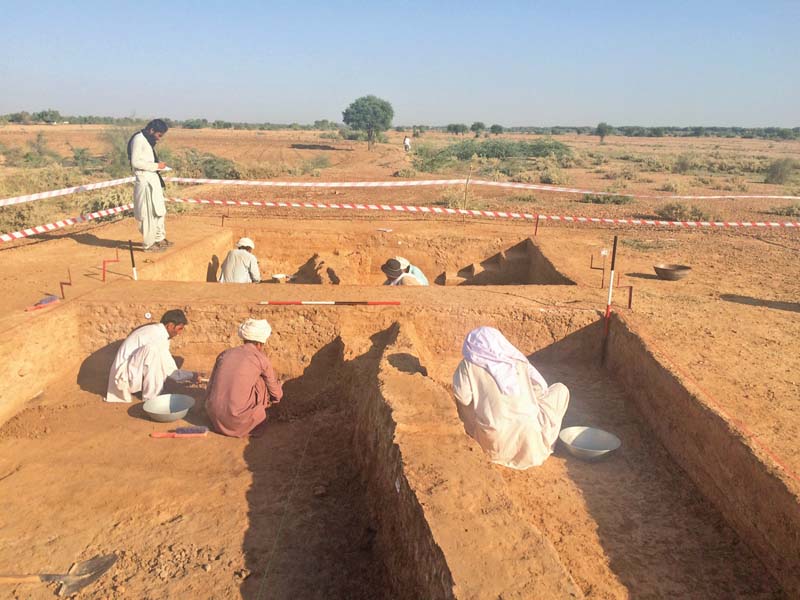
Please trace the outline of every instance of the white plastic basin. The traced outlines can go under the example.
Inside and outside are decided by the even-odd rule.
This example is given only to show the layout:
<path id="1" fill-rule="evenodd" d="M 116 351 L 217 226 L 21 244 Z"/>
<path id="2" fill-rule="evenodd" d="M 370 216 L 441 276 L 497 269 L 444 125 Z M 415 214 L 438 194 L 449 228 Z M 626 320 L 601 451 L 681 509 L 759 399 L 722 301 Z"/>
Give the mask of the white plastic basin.
<path id="1" fill-rule="evenodd" d="M 618 437 L 606 431 L 600 429 L 582 426 L 574 426 L 562 429 L 558 436 L 570 453 L 579 458 L 586 460 L 594 460 L 602 457 L 619 448 L 622 443 Z"/>
<path id="2" fill-rule="evenodd" d="M 184 418 L 188 412 L 195 404 L 195 400 L 191 396 L 180 394 L 162 394 L 153 399 L 149 400 L 144 403 L 143 408 L 150 418 L 159 422 L 172 422 Z"/>

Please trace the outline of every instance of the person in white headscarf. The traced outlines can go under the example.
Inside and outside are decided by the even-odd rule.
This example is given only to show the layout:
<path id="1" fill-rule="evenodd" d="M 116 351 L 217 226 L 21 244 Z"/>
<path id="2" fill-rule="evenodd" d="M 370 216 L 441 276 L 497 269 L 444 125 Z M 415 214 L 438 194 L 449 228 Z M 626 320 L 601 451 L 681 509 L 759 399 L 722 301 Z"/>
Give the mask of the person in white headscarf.
<path id="1" fill-rule="evenodd" d="M 243 345 L 223 351 L 217 358 L 208 383 L 205 408 L 214 429 L 222 434 L 235 437 L 242 437 L 249 434 L 267 419 L 266 409 L 271 405 L 280 402 L 284 393 L 270 361 L 264 351 L 264 346 L 271 334 L 271 327 L 268 321 L 248 318 L 238 327 L 238 335 L 243 341 Z"/>
<path id="2" fill-rule="evenodd" d="M 459 414 L 469 435 L 475 439 L 495 463 L 521 470 L 542 464 L 553 451 L 569 400 L 569 391 L 562 383 L 556 383 L 550 386 L 524 355 L 507 340 L 499 330 L 489 327 L 480 327 L 468 333 L 462 348 L 463 359 L 458 366 L 453 377 L 453 386 Z"/>
<path id="3" fill-rule="evenodd" d="M 242 237 L 237 243 L 237 248 L 229 251 L 221 266 L 221 270 L 219 278 L 219 283 L 260 283 L 261 277 L 257 258 L 252 252 L 254 248 L 254 243 L 250 238 Z"/>

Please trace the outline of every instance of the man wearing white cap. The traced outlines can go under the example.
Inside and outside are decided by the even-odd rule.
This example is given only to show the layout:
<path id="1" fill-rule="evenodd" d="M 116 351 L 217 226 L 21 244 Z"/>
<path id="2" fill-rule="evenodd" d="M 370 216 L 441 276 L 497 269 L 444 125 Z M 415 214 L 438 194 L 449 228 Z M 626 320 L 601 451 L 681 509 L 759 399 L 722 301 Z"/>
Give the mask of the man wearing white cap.
<path id="1" fill-rule="evenodd" d="M 279 402 L 283 396 L 282 388 L 269 359 L 264 352 L 264 346 L 271 333 L 271 327 L 267 321 L 248 318 L 238 327 L 238 335 L 243 341 L 242 345 L 222 352 L 217 358 L 208 383 L 205 408 L 214 429 L 222 434 L 235 437 L 242 437 L 251 433 L 257 426 L 266 421 L 266 409 L 271 405 Z"/>
<path id="2" fill-rule="evenodd" d="M 224 283 L 259 283 L 261 278 L 257 257 L 252 252 L 255 243 L 248 237 L 241 237 L 237 243 L 237 248 L 233 250 L 229 251 L 221 267 L 219 282 Z"/>

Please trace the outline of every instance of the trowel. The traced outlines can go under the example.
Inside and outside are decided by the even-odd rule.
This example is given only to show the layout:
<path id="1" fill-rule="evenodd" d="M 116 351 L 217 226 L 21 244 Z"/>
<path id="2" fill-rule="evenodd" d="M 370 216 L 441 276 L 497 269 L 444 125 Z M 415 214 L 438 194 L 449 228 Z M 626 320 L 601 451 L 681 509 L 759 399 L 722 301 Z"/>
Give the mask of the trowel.
<path id="1" fill-rule="evenodd" d="M 117 559 L 115 553 L 101 556 L 96 556 L 90 559 L 73 564 L 66 574 L 9 575 L 0 575 L 0 584 L 14 584 L 43 582 L 48 583 L 58 581 L 61 585 L 58 591 L 58 597 L 70 596 L 97 580 L 114 565 Z"/>

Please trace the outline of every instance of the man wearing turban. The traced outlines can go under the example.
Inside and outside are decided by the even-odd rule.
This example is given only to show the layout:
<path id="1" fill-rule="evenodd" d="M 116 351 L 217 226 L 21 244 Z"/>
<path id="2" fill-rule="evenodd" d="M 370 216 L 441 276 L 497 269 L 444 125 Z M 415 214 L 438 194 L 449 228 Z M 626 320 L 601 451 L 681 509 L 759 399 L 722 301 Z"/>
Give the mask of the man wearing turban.
<path id="1" fill-rule="evenodd" d="M 221 270 L 219 282 L 224 283 L 259 283 L 261 277 L 257 258 L 253 253 L 254 243 L 250 238 L 242 237 L 237 243 L 237 248 L 229 251 L 221 266 Z"/>
<path id="2" fill-rule="evenodd" d="M 264 351 L 264 346 L 271 333 L 271 327 L 267 321 L 249 318 L 239 326 L 238 335 L 243 341 L 242 345 L 222 352 L 217 358 L 207 386 L 206 411 L 214 429 L 222 434 L 235 437 L 242 437 L 249 434 L 267 418 L 266 411 L 269 406 L 279 402 L 283 396 L 282 388 L 269 359 Z"/>

